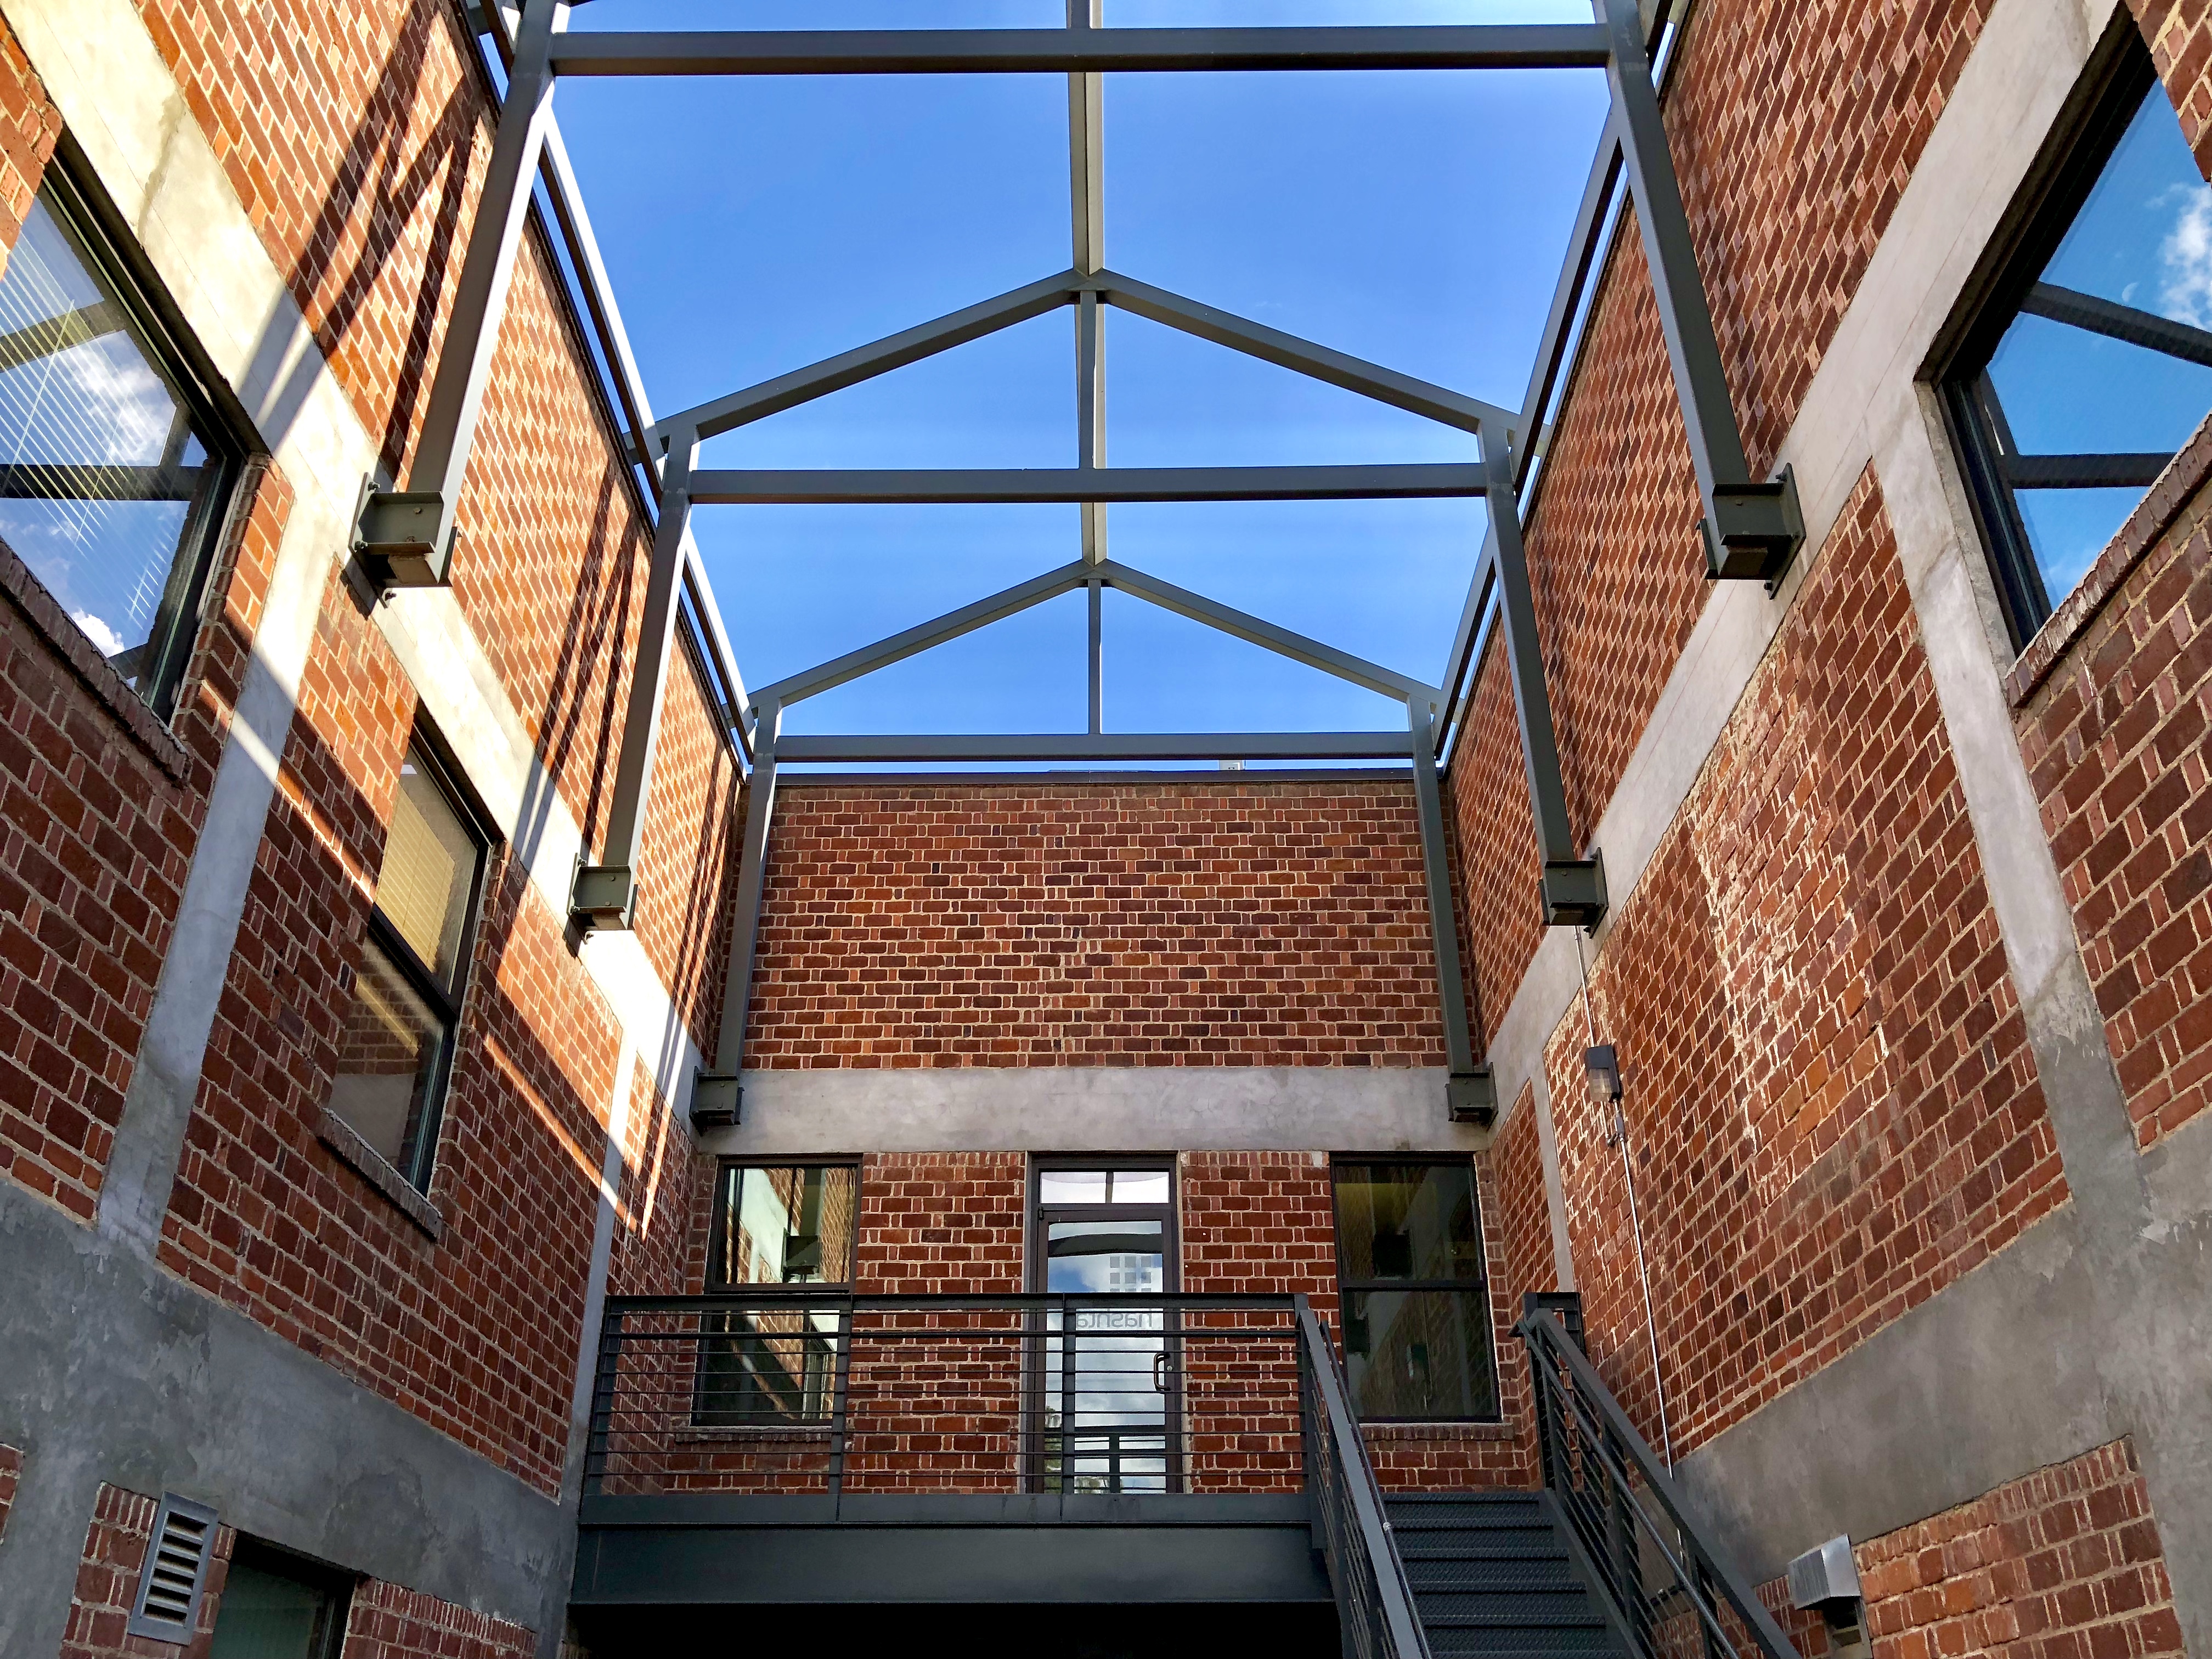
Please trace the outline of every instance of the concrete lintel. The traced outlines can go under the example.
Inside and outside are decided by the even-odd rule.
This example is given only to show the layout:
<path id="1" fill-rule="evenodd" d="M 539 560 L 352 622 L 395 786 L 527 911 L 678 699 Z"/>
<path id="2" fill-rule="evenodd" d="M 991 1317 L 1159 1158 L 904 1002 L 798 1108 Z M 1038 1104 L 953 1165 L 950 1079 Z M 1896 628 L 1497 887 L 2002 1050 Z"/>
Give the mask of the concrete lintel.
<path id="1" fill-rule="evenodd" d="M 1489 1142 L 1490 1132 L 1446 1121 L 1444 1067 L 1045 1066 L 1042 1066 L 789 1071 L 750 1069 L 743 1074 L 743 1119 L 738 1127 L 702 1136 L 703 1149 L 729 1156 L 791 1155 L 853 1151 L 1162 1152 L 1218 1150 L 1478 1151 Z"/>

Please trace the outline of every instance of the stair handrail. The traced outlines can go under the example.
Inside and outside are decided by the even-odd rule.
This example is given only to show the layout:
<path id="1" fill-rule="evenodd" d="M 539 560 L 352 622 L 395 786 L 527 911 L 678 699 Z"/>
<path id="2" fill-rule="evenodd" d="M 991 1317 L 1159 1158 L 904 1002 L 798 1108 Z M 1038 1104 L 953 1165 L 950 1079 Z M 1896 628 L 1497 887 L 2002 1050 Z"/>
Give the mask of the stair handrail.
<path id="1" fill-rule="evenodd" d="M 1431 1659 L 1425 1637 L 1385 1510 L 1382 1494 L 1345 1391 L 1334 1349 L 1305 1294 L 1294 1297 L 1305 1364 L 1309 1433 L 1315 1441 L 1305 1461 L 1309 1495 L 1339 1611 L 1347 1653 L 1366 1659 Z M 1362 1577 L 1371 1584 L 1382 1628 L 1376 1632 L 1357 1613 L 1353 1583 Z M 1346 1537 L 1335 1498 L 1346 1499 L 1354 1527 Z M 1340 1494 L 1326 1489 L 1333 1475 L 1344 1489 Z"/>
<path id="2" fill-rule="evenodd" d="M 1587 1536 L 1570 1504 L 1561 1502 L 1562 1516 L 1593 1559 L 1593 1592 L 1610 1602 L 1617 1622 L 1637 1645 L 1642 1659 L 1663 1659 L 1640 1609 L 1626 1601 L 1616 1582 L 1626 1522 L 1640 1528 L 1674 1576 L 1676 1587 L 1698 1616 L 1705 1659 L 1749 1659 L 1720 1619 L 1713 1592 L 1741 1621 L 1759 1659 L 1800 1659 L 1797 1650 L 1702 1522 L 1693 1517 L 1673 1480 L 1552 1309 L 1531 1306 L 1515 1327 L 1528 1349 L 1534 1397 L 1542 1477 L 1556 1498 L 1576 1497 L 1577 1456 L 1586 1482 L 1593 1460 L 1608 1482 L 1616 1529 L 1610 1539 Z M 1664 1513 L 1689 1561 L 1680 1559 L 1635 1488 L 1637 1480 Z M 1571 1420 L 1579 1433 L 1571 1457 L 1563 1431 Z M 1644 1557 L 1639 1545 L 1633 1567 L 1640 1579 Z M 1571 1391 L 1560 1381 L 1562 1370 L 1573 1384 Z"/>

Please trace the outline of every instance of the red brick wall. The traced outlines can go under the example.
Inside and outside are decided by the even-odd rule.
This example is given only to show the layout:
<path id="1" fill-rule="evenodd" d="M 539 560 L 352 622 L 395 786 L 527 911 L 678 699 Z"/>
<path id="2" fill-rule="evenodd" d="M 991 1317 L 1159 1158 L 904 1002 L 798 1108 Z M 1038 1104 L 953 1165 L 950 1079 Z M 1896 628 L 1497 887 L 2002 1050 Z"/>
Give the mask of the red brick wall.
<path id="1" fill-rule="evenodd" d="M 1410 786 L 1382 781 L 1305 784 L 1015 785 L 794 788 L 779 797 L 746 1063 L 766 1067 L 1083 1065 L 1434 1065 L 1443 1060 L 1417 817 Z"/>
<path id="2" fill-rule="evenodd" d="M 708 711 L 711 698 L 690 652 L 678 649 L 672 659 L 639 866 L 643 890 L 634 920 L 638 939 L 672 994 L 695 1044 L 711 1060 L 718 1035 L 735 899 L 736 837 L 743 819 L 737 756 Z"/>
<path id="3" fill-rule="evenodd" d="M 96 653 L 21 563 L 0 549 L 11 597 L 0 605 L 0 1171 L 83 1219 L 91 1217 L 185 878 L 290 500 L 281 477 L 264 471 L 242 483 L 236 532 L 210 579 L 213 602 L 180 690 L 172 744 L 156 734 L 149 712 L 108 702 L 92 688 L 103 678 Z"/>
<path id="4" fill-rule="evenodd" d="M 381 1581 L 365 1580 L 355 1589 L 342 1659 L 519 1659 L 535 1651 L 535 1633 L 526 1627 Z"/>
<path id="5" fill-rule="evenodd" d="M 1620 1047 L 1641 1211 L 1677 1450 L 1709 1438 L 1968 1271 L 2065 1198 L 2066 1187 L 1882 501 L 1869 471 L 1847 506 L 1814 574 L 1591 970 L 1598 1031 Z M 1580 1288 L 1600 1365 L 1647 1431 L 1656 1428 L 1644 1313 L 1619 1159 L 1582 1080 L 1583 1012 L 1564 1018 L 1547 1054 Z"/>
<path id="6" fill-rule="evenodd" d="M 4 1539 L 8 1516 L 18 1488 L 23 1461 L 21 1449 L 0 1443 L 0 1539 Z"/>
<path id="7" fill-rule="evenodd" d="M 1856 1547 L 1876 1659 L 1933 1659 L 1955 1654 L 1993 1654 L 2009 1659 L 2087 1659 L 2087 1655 L 2139 1656 L 2185 1650 L 2156 1522 L 2130 1442 L 2123 1439 L 2002 1486 L 1981 1498 Z"/>
<path id="8" fill-rule="evenodd" d="M 71 1607 L 57 1659 L 204 1659 L 210 1645 L 221 1593 L 237 1535 L 232 1528 L 218 1526 L 193 1639 L 185 1646 L 128 1635 L 126 1629 L 159 1508 L 159 1498 L 103 1484 L 97 1495 L 94 1517 L 88 1529 Z"/>
<path id="9" fill-rule="evenodd" d="M 0 20 L 0 273 L 4 273 L 7 257 L 21 228 L 61 129 L 60 117 L 46 96 L 44 86 L 4 20 Z"/>
<path id="10" fill-rule="evenodd" d="M 1666 125 L 1753 474 L 1763 477 L 1776 454 L 1989 9 L 1990 0 L 1818 0 L 1810 8 L 1749 0 L 1695 9 L 1668 101 Z M 1698 496 L 1639 238 L 1627 221 L 1592 303 L 1579 367 L 1559 417 L 1530 525 L 1528 549 L 1571 820 L 1578 842 L 1593 835 L 1706 599 Z M 1511 896 L 1511 916 L 1533 902 L 1534 860 L 1518 816 L 1507 822 L 1503 791 L 1520 769 L 1502 655 L 1493 662 L 1452 767 L 1469 890 Z M 1537 929 L 1517 920 L 1493 938 L 1474 929 L 1476 973 L 1484 1008 L 1502 1016 L 1535 947 Z"/>
<path id="11" fill-rule="evenodd" d="M 2129 6 L 2153 52 L 2158 71 L 2179 117 L 2184 134 L 2206 176 L 2212 177 L 2212 8 L 2203 0 L 2129 0 Z"/>
<path id="12" fill-rule="evenodd" d="M 688 1131 L 654 1087 L 649 1070 L 641 1059 L 632 1081 L 623 1169 L 606 1286 L 611 1296 L 696 1293 L 703 1288 L 716 1158 L 696 1150 Z"/>
<path id="13" fill-rule="evenodd" d="M 2140 1146 L 2148 1146 L 2212 1103 L 2212 776 L 2208 776 L 2206 732 L 2212 716 L 2212 425 L 2207 425 L 2140 508 L 2013 674 L 2016 729 L 2059 868 Z M 2039 684 L 2033 678 L 2053 646 L 2063 646 Z"/>
<path id="14" fill-rule="evenodd" d="M 1502 1018 L 1545 931 L 1540 888 L 1540 870 L 1522 758 L 1515 696 L 1503 641 L 1494 631 L 1480 662 L 1446 781 L 1445 805 L 1454 833 L 1455 889 L 1461 902 L 1461 948 L 1478 1041 Z"/>
<path id="15" fill-rule="evenodd" d="M 859 1293 L 916 1295 L 1018 1293 L 1025 1289 L 1024 1246 L 1027 1200 L 1027 1162 L 1015 1152 L 871 1154 L 862 1164 L 855 1272 Z"/>

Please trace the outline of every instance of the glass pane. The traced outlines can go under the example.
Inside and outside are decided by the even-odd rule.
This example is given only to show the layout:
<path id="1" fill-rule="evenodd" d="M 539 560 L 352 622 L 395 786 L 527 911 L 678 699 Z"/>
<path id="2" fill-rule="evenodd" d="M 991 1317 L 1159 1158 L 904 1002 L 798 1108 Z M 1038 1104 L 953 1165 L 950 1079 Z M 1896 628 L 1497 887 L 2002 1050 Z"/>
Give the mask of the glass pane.
<path id="1" fill-rule="evenodd" d="M 1486 1419 L 1498 1415 L 1486 1298 L 1478 1294 L 1454 1291 L 1346 1291 L 1345 1298 L 1345 1352 L 1352 1407 L 1360 1418 Z"/>
<path id="2" fill-rule="evenodd" d="M 2184 325 L 2183 348 L 2200 356 L 2212 348 L 2212 190 L 2198 172 L 2163 87 L 2151 86 L 2039 283 L 2136 313 Z M 2013 318 L 1988 365 L 1999 449 L 2024 457 L 2110 454 L 2166 458 L 2178 450 L 2212 408 L 2212 367 L 2087 326 L 2028 311 Z M 2055 608 L 2071 592 L 2144 493 L 2145 485 L 2014 490 L 2014 499 L 2048 601 Z"/>
<path id="3" fill-rule="evenodd" d="M 149 658 L 181 541 L 196 537 L 204 499 L 217 480 L 204 445 L 179 396 L 129 325 L 119 295 L 95 275 L 93 263 L 42 190 L 0 278 L 0 538 L 21 558 L 100 650 L 144 696 L 153 694 Z"/>
<path id="4" fill-rule="evenodd" d="M 718 1282 L 729 1285 L 804 1283 L 850 1283 L 859 1171 L 849 1166 L 731 1166 L 724 1170 L 718 1201 L 715 1248 Z"/>
<path id="5" fill-rule="evenodd" d="M 1109 1201 L 1116 1204 L 1138 1205 L 1166 1205 L 1170 1200 L 1170 1174 L 1165 1170 L 1117 1171 L 1113 1173 Z"/>
<path id="6" fill-rule="evenodd" d="M 838 1337 L 836 1310 L 794 1309 L 706 1316 L 706 1327 L 714 1333 L 702 1342 L 696 1420 L 710 1427 L 761 1426 L 827 1421 L 833 1415 Z"/>
<path id="7" fill-rule="evenodd" d="M 1040 1200 L 1044 1206 L 1106 1203 L 1108 1174 L 1102 1171 L 1044 1170 L 1039 1174 Z"/>
<path id="8" fill-rule="evenodd" d="M 317 1659 L 325 1620 L 333 1609 L 329 1590 L 247 1563 L 233 1561 L 224 1582 L 209 1654 L 210 1659 Z"/>
<path id="9" fill-rule="evenodd" d="M 400 783 L 376 891 L 376 906 L 448 990 L 455 985 L 459 964 L 458 958 L 480 854 L 479 843 L 417 752 L 410 748 L 402 765 Z"/>
<path id="10" fill-rule="evenodd" d="M 1047 1291 L 1093 1294 L 1159 1294 L 1165 1291 L 1164 1224 L 1159 1220 L 1053 1222 L 1048 1224 Z"/>
<path id="11" fill-rule="evenodd" d="M 441 1072 L 447 1031 L 441 1018 L 411 988 L 379 945 L 365 940 L 352 1003 L 340 1037 L 338 1063 L 329 1106 L 397 1169 L 410 1175 L 414 1146 Z"/>
<path id="12" fill-rule="evenodd" d="M 1347 1283 L 1372 1279 L 1471 1280 L 1483 1277 L 1481 1247 L 1471 1165 L 1339 1165 L 1334 1177 L 1341 1275 Z"/>

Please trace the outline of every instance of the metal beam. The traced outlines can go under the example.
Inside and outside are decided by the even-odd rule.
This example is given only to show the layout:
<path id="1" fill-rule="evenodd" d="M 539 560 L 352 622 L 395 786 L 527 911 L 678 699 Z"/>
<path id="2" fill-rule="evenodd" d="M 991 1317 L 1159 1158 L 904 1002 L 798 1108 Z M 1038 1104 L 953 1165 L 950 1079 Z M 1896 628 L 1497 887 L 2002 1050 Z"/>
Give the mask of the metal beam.
<path id="1" fill-rule="evenodd" d="M 1354 732 L 947 736 L 921 735 L 790 737 L 781 740 L 778 756 L 785 763 L 850 763 L 1081 761 L 1096 762 L 1233 759 L 1407 759 L 1409 738 L 1403 731 Z"/>
<path id="2" fill-rule="evenodd" d="M 1085 585 L 1095 573 L 1079 561 L 1051 571 L 763 689 L 756 702 L 786 706 L 823 692 Z"/>
<path id="3" fill-rule="evenodd" d="M 2155 482 L 2174 457 L 2169 453 L 2155 452 L 2010 455 L 2002 459 L 2002 469 L 2006 482 L 2015 489 L 2084 489 L 2124 487 L 2144 488 Z"/>
<path id="4" fill-rule="evenodd" d="M 741 845 L 735 919 L 720 1024 L 710 1071 L 696 1077 L 690 1117 L 696 1129 L 733 1126 L 740 1115 L 740 1079 L 749 1025 L 750 989 L 756 962 L 778 773 L 781 707 L 769 699 L 756 699 L 755 763 L 749 783 L 747 809 Z"/>
<path id="5" fill-rule="evenodd" d="M 88 305 L 63 312 L 0 335 L 0 373 L 125 330 L 126 323 L 120 308 L 104 299 Z"/>
<path id="6" fill-rule="evenodd" d="M 1610 131 L 1619 137 L 1698 483 L 1705 507 L 1705 533 L 1711 577 L 1765 580 L 1772 591 L 1803 540 L 1795 486 L 1788 475 L 1765 483 L 1752 479 L 1652 79 L 1637 0 L 1601 0 L 1613 46 L 1607 69 L 1614 106 Z"/>
<path id="7" fill-rule="evenodd" d="M 1621 154 L 1616 119 L 1610 116 L 1601 134 L 1575 222 L 1522 404 L 1521 429 L 1528 433 L 1540 432 L 1573 338 L 1573 321 L 1601 244 L 1620 168 Z M 1523 483 L 1537 459 L 1537 443 L 1516 437 L 1516 487 Z"/>
<path id="8" fill-rule="evenodd" d="M 1563 780 L 1521 528 L 1510 492 L 1511 455 L 1498 445 L 1485 458 L 1498 486 L 1490 501 L 1492 532 L 1501 598 L 1500 617 L 1514 682 L 1526 776 L 1543 873 L 1543 896 L 1547 925 L 1578 925 L 1595 929 L 1605 911 L 1601 866 L 1582 856 L 1575 842 L 1564 794 Z"/>
<path id="9" fill-rule="evenodd" d="M 1440 704 L 1444 696 L 1439 688 L 1300 635 L 1110 560 L 1096 573 L 1115 589 L 1390 698 Z"/>
<path id="10" fill-rule="evenodd" d="M 633 926 L 638 890 L 637 867 L 666 686 L 670 646 L 676 624 L 690 511 L 688 483 L 698 443 L 688 434 L 678 434 L 665 465 L 654 544 L 608 817 L 599 864 L 579 866 L 572 894 L 571 915 L 577 927 L 599 930 L 626 929 Z"/>
<path id="11" fill-rule="evenodd" d="M 1597 68 L 1606 65 L 1611 47 L 1605 30 L 1594 25 L 1524 25 L 921 30 L 588 32 L 562 36 L 552 58 L 557 75 L 649 76 L 1160 72 L 1164 71 Z"/>
<path id="12" fill-rule="evenodd" d="M 2212 332 L 2154 313 L 2051 283 L 2036 283 L 2021 305 L 2022 311 L 2195 363 L 2212 367 Z"/>
<path id="13" fill-rule="evenodd" d="M 1426 890 L 1431 914 L 1434 963 L 1448 1066 L 1447 1112 L 1453 1121 L 1480 1121 L 1486 1107 L 1494 1113 L 1494 1096 L 1474 1054 L 1457 937 L 1448 836 L 1435 761 L 1435 716 L 1426 704 L 1414 701 L 1407 705 L 1414 785 L 1421 836 Z"/>
<path id="14" fill-rule="evenodd" d="M 1099 272 L 1103 297 L 1112 305 L 1190 335 L 1470 433 L 1491 430 L 1504 434 L 1519 427 L 1522 416 L 1513 411 L 1310 342 L 1110 271 Z"/>
<path id="15" fill-rule="evenodd" d="M 1481 495 L 1486 487 L 1480 467 L 1463 463 L 1390 465 L 994 470 L 703 470 L 693 474 L 691 498 L 695 504 L 828 503 L 1003 503 L 1419 498 Z"/>
<path id="16" fill-rule="evenodd" d="M 356 531 L 356 551 L 379 586 L 438 586 L 447 580 L 455 532 L 455 515 L 514 265 L 531 202 L 530 181 L 536 173 L 550 120 L 555 78 L 548 58 L 568 9 L 556 0 L 525 0 L 512 68 L 490 157 L 404 490 L 370 494 Z"/>
<path id="17" fill-rule="evenodd" d="M 1082 286 L 1073 270 L 1048 277 L 954 313 L 661 419 L 645 436 L 648 453 L 666 432 L 684 427 L 695 427 L 702 441 L 994 333 L 1070 302 Z"/>

